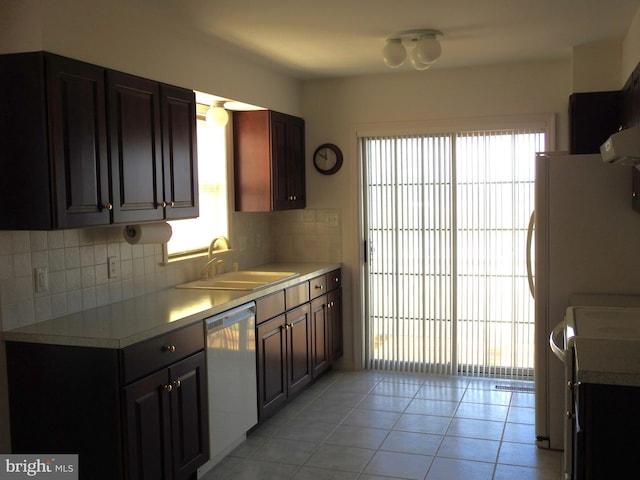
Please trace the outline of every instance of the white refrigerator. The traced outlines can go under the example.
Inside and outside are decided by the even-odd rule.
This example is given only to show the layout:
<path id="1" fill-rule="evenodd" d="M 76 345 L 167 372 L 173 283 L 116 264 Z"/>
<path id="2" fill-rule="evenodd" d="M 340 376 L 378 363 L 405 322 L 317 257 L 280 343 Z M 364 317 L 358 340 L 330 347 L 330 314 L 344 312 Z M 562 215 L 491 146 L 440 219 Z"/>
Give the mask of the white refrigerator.
<path id="1" fill-rule="evenodd" d="M 631 167 L 603 163 L 600 155 L 571 155 L 555 154 L 539 154 L 536 160 L 535 210 L 535 258 L 534 262 L 535 288 L 535 346 L 536 434 L 539 447 L 563 449 L 563 426 L 567 420 L 564 405 L 565 384 L 563 363 L 549 349 L 549 335 L 554 326 L 563 319 L 566 308 L 574 301 L 582 302 L 589 295 L 624 295 L 623 299 L 630 295 L 640 295 L 640 214 L 631 209 Z M 574 296 L 582 296 L 582 300 L 576 300 Z"/>

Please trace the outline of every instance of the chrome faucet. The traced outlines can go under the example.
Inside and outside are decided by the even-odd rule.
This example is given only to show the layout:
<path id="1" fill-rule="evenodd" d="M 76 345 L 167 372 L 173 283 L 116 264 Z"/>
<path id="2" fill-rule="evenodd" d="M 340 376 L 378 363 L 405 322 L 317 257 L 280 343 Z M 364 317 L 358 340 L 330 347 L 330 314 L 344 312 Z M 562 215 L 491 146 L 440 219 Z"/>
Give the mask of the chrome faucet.
<path id="1" fill-rule="evenodd" d="M 204 280 L 208 279 L 210 270 L 212 265 L 214 265 L 214 272 L 213 276 L 215 277 L 216 274 L 219 273 L 219 269 L 223 264 L 223 260 L 219 260 L 215 257 L 211 257 L 206 263 L 201 270 L 200 278 Z"/>
<path id="2" fill-rule="evenodd" d="M 223 236 L 218 236 L 212 240 L 209 246 L 208 251 L 208 260 L 201 270 L 200 278 L 204 280 L 209 278 L 209 272 L 212 264 L 214 267 L 214 278 L 217 273 L 221 273 L 221 268 L 222 270 L 224 264 L 223 260 L 219 260 L 213 256 L 214 251 L 216 251 L 216 247 L 218 246 L 218 242 L 222 242 L 225 250 L 229 250 L 228 240 Z"/>
<path id="3" fill-rule="evenodd" d="M 210 243 L 208 251 L 208 258 L 211 259 L 214 251 L 215 251 L 217 246 L 219 242 L 222 243 L 221 247 L 225 250 L 229 250 L 229 244 L 227 238 L 223 236 L 219 236 L 215 238 L 210 242 Z"/>

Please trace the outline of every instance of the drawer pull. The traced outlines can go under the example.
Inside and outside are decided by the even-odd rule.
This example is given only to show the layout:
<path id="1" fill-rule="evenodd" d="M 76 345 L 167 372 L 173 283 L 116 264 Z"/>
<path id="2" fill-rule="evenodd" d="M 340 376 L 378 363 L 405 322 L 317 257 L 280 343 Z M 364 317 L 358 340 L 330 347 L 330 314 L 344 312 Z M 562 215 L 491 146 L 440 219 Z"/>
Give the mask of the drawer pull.
<path id="1" fill-rule="evenodd" d="M 162 347 L 162 350 L 170 353 L 174 353 L 176 350 L 176 346 L 174 345 L 166 345 Z"/>
<path id="2" fill-rule="evenodd" d="M 321 290 L 323 289 L 323 286 L 321 285 L 315 285 L 316 286 L 313 288 Z"/>

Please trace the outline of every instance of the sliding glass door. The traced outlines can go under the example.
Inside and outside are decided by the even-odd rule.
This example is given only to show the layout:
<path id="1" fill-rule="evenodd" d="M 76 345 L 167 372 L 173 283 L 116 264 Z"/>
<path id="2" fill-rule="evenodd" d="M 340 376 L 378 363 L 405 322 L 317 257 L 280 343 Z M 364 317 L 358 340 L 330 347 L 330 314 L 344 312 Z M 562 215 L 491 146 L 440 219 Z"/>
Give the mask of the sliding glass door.
<path id="1" fill-rule="evenodd" d="M 533 205 L 534 166 L 535 151 L 544 150 L 544 133 L 512 130 L 485 132 L 457 132 L 435 135 L 362 138 L 360 142 L 365 171 L 365 239 L 367 247 L 366 277 L 367 359 L 371 368 L 456 374 L 527 378 L 533 374 L 533 300 L 529 294 L 525 263 L 527 229 Z"/>

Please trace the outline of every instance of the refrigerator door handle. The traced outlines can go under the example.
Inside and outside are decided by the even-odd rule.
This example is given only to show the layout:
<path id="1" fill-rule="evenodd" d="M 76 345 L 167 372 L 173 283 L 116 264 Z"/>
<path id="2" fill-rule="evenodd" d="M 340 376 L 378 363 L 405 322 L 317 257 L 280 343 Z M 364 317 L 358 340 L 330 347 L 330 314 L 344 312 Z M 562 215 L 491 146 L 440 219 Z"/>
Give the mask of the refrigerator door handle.
<path id="1" fill-rule="evenodd" d="M 535 221 L 535 209 L 531 214 L 529 221 L 527 232 L 526 245 L 526 260 L 527 278 L 531 295 L 535 300 L 535 287 L 532 269 L 532 256 L 533 236 Z"/>

